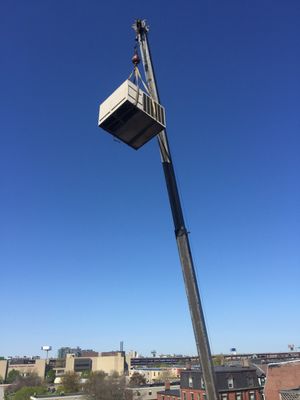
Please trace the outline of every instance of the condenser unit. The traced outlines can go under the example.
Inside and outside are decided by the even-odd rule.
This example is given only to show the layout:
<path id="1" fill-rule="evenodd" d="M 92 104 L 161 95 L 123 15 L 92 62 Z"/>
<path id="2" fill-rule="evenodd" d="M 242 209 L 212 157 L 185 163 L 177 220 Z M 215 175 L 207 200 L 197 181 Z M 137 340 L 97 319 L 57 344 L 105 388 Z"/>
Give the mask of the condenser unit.
<path id="1" fill-rule="evenodd" d="M 139 148 L 160 132 L 166 127 L 165 122 L 165 112 L 164 107 L 154 101 L 142 90 L 132 82 L 127 80 L 117 89 L 100 105 L 99 116 L 99 126 L 117 138 L 135 149 Z"/>

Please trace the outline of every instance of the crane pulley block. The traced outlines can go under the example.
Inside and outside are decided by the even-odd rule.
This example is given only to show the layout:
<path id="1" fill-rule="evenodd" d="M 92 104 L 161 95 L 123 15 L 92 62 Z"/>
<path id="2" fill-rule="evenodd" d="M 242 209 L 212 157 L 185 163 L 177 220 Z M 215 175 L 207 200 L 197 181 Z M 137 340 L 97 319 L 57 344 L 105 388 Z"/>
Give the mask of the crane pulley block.
<path id="1" fill-rule="evenodd" d="M 98 126 L 133 148 L 138 149 L 151 139 L 162 131 L 166 127 L 165 108 L 153 100 L 147 93 L 142 90 L 133 82 L 128 79 L 120 86 L 100 105 Z"/>

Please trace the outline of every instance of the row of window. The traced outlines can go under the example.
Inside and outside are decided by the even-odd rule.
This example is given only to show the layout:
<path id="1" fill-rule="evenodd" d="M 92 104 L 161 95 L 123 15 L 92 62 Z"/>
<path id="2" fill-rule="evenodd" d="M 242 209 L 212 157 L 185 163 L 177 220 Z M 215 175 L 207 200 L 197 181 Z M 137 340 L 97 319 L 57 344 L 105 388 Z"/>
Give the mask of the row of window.
<path id="1" fill-rule="evenodd" d="M 230 389 L 234 388 L 234 379 L 231 377 L 230 376 L 227 380 L 227 384 L 229 389 Z M 249 386 L 253 386 L 254 384 L 254 379 L 252 376 L 248 376 L 247 379 L 247 385 Z M 192 388 L 194 387 L 193 377 L 189 377 L 189 387 Z M 205 389 L 204 381 L 202 377 L 201 378 L 201 389 Z"/>
<path id="2" fill-rule="evenodd" d="M 201 394 L 199 393 L 190 393 L 190 395 L 189 400 L 202 400 L 206 400 L 206 394 L 203 394 L 201 399 Z M 256 400 L 255 392 L 254 391 L 250 391 L 249 393 L 248 391 L 248 399 L 246 400 Z M 235 395 L 235 400 L 242 400 L 242 393 L 240 392 L 236 392 Z M 221 400 L 228 400 L 228 394 L 226 393 L 222 394 L 221 395 Z M 182 400 L 187 400 L 187 394 L 186 392 L 182 392 Z"/>
<path id="3" fill-rule="evenodd" d="M 162 395 L 161 398 L 161 400 L 178 400 L 178 398 L 174 396 L 173 397 L 171 396 L 166 396 Z"/>
<path id="4" fill-rule="evenodd" d="M 200 393 L 194 394 L 195 393 L 190 393 L 190 400 L 202 400 L 206 400 L 206 394 L 202 394 L 202 399 L 201 399 L 201 395 Z M 183 400 L 187 400 L 187 394 L 186 392 L 182 392 L 183 394 Z"/>

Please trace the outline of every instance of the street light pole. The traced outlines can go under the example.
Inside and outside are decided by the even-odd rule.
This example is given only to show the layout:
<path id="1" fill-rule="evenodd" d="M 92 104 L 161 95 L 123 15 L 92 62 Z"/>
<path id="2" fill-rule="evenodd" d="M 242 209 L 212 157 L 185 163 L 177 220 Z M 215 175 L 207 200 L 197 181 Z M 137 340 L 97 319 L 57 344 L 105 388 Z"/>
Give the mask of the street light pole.
<path id="1" fill-rule="evenodd" d="M 158 135 L 158 141 L 171 209 L 174 223 L 176 240 L 178 248 L 186 290 L 194 332 L 196 344 L 201 366 L 208 400 L 217 400 L 218 396 L 214 370 L 204 316 L 201 303 L 197 281 L 192 257 L 187 230 L 185 224 L 173 166 L 172 160 L 168 143 L 166 130 L 162 130 Z M 153 100 L 160 103 L 148 40 L 148 28 L 144 20 L 136 20 L 133 27 L 136 32 L 148 87 Z"/>

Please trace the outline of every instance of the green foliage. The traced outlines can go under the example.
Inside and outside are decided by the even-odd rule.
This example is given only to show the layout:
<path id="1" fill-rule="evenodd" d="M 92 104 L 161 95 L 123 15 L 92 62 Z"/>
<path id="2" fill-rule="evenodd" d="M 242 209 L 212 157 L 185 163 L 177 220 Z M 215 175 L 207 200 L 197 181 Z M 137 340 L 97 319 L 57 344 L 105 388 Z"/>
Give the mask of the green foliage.
<path id="1" fill-rule="evenodd" d="M 78 375 L 74 372 L 67 372 L 62 378 L 62 383 L 63 391 L 66 393 L 75 393 L 79 391 L 81 387 L 80 382 L 80 376 Z"/>
<path id="2" fill-rule="evenodd" d="M 13 383 L 18 379 L 22 376 L 21 375 L 20 372 L 14 369 L 12 369 L 8 374 L 6 379 L 6 383 Z"/>
<path id="3" fill-rule="evenodd" d="M 64 394 L 64 387 L 62 385 L 58 385 L 60 386 L 56 387 L 56 394 L 60 395 L 63 394 Z"/>
<path id="4" fill-rule="evenodd" d="M 51 369 L 52 370 L 49 370 L 46 374 L 46 382 L 49 383 L 53 383 L 56 377 L 55 371 Z"/>
<path id="5" fill-rule="evenodd" d="M 4 382 L 4 380 L 0 374 L 0 384 L 3 384 Z"/>
<path id="6" fill-rule="evenodd" d="M 222 355 L 215 355 L 213 358 L 213 365 L 217 366 L 224 365 L 224 356 Z"/>
<path id="7" fill-rule="evenodd" d="M 13 400 L 30 400 L 30 396 L 35 395 L 33 394 L 39 395 L 37 394 L 42 394 L 46 392 L 46 388 L 39 386 L 35 386 L 37 387 L 24 387 L 15 392 L 14 397 L 13 395 Z"/>
<path id="8" fill-rule="evenodd" d="M 25 376 L 22 376 L 18 371 L 14 371 L 18 373 L 17 374 L 13 374 L 12 379 L 13 379 L 12 384 L 12 385 L 9 390 L 12 392 L 16 392 L 17 391 L 23 387 L 38 387 L 43 385 L 42 381 L 40 377 L 35 373 L 30 373 Z"/>
<path id="9" fill-rule="evenodd" d="M 144 376 L 137 372 L 134 372 L 131 377 L 129 383 L 130 386 L 132 387 L 136 387 L 147 384 L 146 383 L 146 380 Z"/>
<path id="10" fill-rule="evenodd" d="M 91 371 L 89 370 L 85 370 L 87 371 L 82 371 L 81 376 L 81 378 L 86 379 L 88 379 L 90 376 L 91 375 Z"/>

